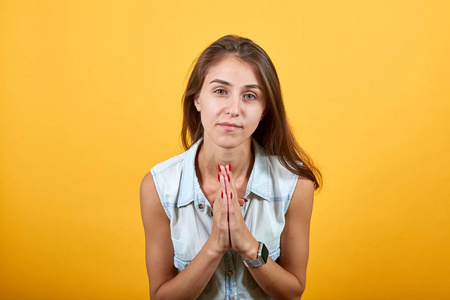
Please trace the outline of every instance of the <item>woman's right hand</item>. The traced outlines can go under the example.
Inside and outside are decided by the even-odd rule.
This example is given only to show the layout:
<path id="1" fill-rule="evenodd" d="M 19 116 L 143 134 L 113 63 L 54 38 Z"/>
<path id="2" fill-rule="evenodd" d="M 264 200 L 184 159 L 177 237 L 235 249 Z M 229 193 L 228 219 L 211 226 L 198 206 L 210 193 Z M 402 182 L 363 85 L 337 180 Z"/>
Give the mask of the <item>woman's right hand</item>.
<path id="1" fill-rule="evenodd" d="M 224 176 L 219 173 L 218 176 L 218 184 L 216 198 L 212 203 L 213 211 L 213 222 L 211 234 L 208 240 L 210 244 L 211 249 L 213 249 L 216 254 L 221 256 L 230 249 L 230 236 L 228 219 L 228 215 L 227 194 L 225 184 L 225 180 Z"/>

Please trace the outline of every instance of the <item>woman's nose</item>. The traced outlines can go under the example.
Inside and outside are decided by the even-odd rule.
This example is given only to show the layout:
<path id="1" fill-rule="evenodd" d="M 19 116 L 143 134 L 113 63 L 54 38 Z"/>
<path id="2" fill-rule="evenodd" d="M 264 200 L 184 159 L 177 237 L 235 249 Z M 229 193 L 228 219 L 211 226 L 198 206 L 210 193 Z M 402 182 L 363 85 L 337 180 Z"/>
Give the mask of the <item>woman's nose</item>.
<path id="1" fill-rule="evenodd" d="M 235 96 L 230 99 L 230 101 L 228 109 L 228 113 L 233 117 L 239 116 L 240 110 L 239 105 L 240 101 L 239 96 Z"/>

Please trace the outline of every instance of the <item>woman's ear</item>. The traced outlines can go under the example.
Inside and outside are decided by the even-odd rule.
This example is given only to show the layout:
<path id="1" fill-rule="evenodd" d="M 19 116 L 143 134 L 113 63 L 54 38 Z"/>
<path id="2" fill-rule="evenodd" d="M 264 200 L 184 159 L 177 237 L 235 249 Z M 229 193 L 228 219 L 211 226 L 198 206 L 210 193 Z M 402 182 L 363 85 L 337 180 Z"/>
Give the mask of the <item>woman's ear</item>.
<path id="1" fill-rule="evenodd" d="M 199 98 L 199 93 L 198 93 L 194 95 L 194 104 L 197 110 L 198 111 L 200 112 L 201 110 Z"/>

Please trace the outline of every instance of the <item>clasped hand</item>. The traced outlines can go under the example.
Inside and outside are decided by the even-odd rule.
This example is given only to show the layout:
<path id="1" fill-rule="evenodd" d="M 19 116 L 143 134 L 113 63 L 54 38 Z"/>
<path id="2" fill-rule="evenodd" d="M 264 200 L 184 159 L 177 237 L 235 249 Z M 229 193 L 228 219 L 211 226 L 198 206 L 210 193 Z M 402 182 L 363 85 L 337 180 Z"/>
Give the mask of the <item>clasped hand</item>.
<path id="1" fill-rule="evenodd" d="M 247 200 L 243 198 L 239 198 L 236 188 L 230 164 L 225 166 L 218 165 L 219 170 L 218 177 L 218 185 L 216 199 L 212 202 L 213 210 L 213 224 L 210 239 L 212 239 L 216 248 L 220 253 L 224 253 L 232 248 L 245 259 L 252 259 L 254 247 L 256 241 L 249 231 L 244 221 L 241 211 L 241 207 Z"/>

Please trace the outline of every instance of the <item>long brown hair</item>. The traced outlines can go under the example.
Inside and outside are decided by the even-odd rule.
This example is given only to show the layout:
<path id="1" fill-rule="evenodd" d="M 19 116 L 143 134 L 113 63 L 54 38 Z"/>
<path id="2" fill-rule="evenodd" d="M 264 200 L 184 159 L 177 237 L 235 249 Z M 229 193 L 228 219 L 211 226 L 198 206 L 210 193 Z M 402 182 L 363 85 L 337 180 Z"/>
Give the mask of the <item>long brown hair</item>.
<path id="1" fill-rule="evenodd" d="M 266 98 L 266 106 L 263 118 L 260 122 L 252 137 L 271 155 L 277 155 L 282 165 L 295 174 L 305 177 L 313 181 L 316 189 L 322 185 L 322 177 L 320 171 L 314 164 L 312 160 L 298 144 L 292 132 L 287 119 L 282 97 L 279 79 L 274 66 L 266 52 L 259 46 L 249 39 L 233 35 L 228 35 L 219 39 L 206 48 L 197 59 L 190 75 L 183 99 L 183 121 L 181 134 L 182 144 L 186 150 L 193 144 L 203 137 L 203 128 L 199 114 L 194 105 L 194 96 L 200 92 L 205 77 L 210 68 L 226 57 L 232 55 L 250 64 L 253 68 L 262 85 L 263 91 Z"/>

